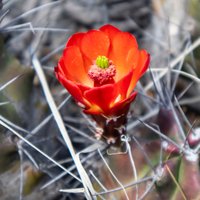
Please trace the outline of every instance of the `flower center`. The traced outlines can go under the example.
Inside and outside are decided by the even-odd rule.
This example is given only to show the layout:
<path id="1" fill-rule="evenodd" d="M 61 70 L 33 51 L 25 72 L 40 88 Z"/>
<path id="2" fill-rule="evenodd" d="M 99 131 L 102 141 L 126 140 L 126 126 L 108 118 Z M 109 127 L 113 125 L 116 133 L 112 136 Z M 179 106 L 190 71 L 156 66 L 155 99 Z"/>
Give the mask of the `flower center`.
<path id="1" fill-rule="evenodd" d="M 105 69 L 109 67 L 109 61 L 107 57 L 105 56 L 98 56 L 96 60 L 96 65 L 102 69 Z"/>
<path id="2" fill-rule="evenodd" d="M 100 86 L 105 84 L 114 83 L 114 79 L 113 79 L 116 74 L 116 68 L 112 61 L 110 60 L 105 56 L 98 56 L 95 62 L 91 67 L 88 72 L 88 76 L 94 81 L 94 86 Z"/>

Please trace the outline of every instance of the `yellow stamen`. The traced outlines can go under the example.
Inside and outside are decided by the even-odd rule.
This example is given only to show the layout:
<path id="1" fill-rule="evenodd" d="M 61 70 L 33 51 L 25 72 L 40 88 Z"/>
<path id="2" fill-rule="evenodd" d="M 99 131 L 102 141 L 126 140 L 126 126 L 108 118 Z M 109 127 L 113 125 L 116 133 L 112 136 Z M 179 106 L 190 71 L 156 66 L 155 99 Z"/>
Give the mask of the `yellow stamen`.
<path id="1" fill-rule="evenodd" d="M 96 65 L 101 68 L 104 69 L 108 68 L 109 66 L 109 59 L 105 56 L 98 56 L 96 60 Z"/>

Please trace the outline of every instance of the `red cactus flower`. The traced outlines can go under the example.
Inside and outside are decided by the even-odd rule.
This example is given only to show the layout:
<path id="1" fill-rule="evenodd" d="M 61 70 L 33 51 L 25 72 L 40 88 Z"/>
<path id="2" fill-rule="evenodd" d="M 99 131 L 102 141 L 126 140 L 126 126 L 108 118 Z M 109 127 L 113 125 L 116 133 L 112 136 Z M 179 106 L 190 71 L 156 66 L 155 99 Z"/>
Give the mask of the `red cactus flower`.
<path id="1" fill-rule="evenodd" d="M 68 41 L 63 53 L 55 70 L 57 78 L 75 99 L 80 104 L 84 106 L 84 112 L 91 114 L 101 114 L 107 116 L 117 116 L 124 113 L 124 112 L 136 96 L 136 92 L 133 92 L 137 82 L 149 66 L 150 56 L 145 50 L 139 50 L 137 42 L 134 36 L 127 32 L 123 32 L 111 25 L 106 25 L 97 30 L 91 30 L 85 33 L 79 33 L 72 35 Z"/>

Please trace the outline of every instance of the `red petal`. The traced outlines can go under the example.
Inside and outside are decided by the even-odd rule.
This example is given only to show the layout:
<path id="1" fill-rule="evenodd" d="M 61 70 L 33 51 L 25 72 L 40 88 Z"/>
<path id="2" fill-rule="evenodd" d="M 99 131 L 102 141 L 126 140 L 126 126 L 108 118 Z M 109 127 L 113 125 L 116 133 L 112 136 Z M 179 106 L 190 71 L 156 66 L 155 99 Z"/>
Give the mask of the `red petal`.
<path id="1" fill-rule="evenodd" d="M 77 33 L 73 35 L 69 38 L 69 39 L 66 46 L 68 47 L 71 46 L 78 46 L 80 49 L 81 45 L 81 43 L 83 36 L 87 33 Z M 85 57 L 86 56 L 82 54 L 82 57 L 84 65 L 85 71 L 87 72 L 89 68 L 92 64 L 92 63 L 89 59 Z"/>
<path id="2" fill-rule="evenodd" d="M 139 53 L 139 56 L 137 66 L 134 70 L 133 72 L 133 76 L 129 87 L 127 95 L 128 95 L 132 92 L 136 85 L 138 80 L 139 80 L 139 79 L 144 73 L 147 69 L 149 65 L 150 61 L 150 56 L 145 50 L 141 50 Z"/>
<path id="3" fill-rule="evenodd" d="M 146 50 L 141 50 L 140 53 L 140 58 L 138 64 L 138 68 L 140 66 L 144 66 L 141 68 L 140 77 L 146 72 L 146 71 L 149 66 L 150 60 L 150 54 L 145 51 Z"/>
<path id="4" fill-rule="evenodd" d="M 80 48 L 81 41 L 83 37 L 85 34 L 86 33 L 77 33 L 75 34 L 74 34 L 69 38 L 67 43 L 66 46 L 67 47 L 72 46 L 76 45 L 74 46 L 79 46 Z"/>
<path id="5" fill-rule="evenodd" d="M 109 24 L 102 26 L 99 30 L 107 34 L 109 37 L 110 38 L 112 39 L 118 32 L 122 32 L 120 30 L 113 26 Z"/>
<path id="6" fill-rule="evenodd" d="M 134 69 L 138 66 L 138 62 L 140 54 L 140 50 L 137 48 L 133 48 L 131 49 L 130 49 L 127 55 L 126 60 L 128 68 Z"/>
<path id="7" fill-rule="evenodd" d="M 97 115 L 104 113 L 102 109 L 96 105 L 92 105 L 90 108 L 86 109 L 84 109 L 84 113 L 88 114 Z"/>
<path id="8" fill-rule="evenodd" d="M 99 87 L 95 87 L 90 90 L 89 90 L 84 93 L 84 97 L 85 97 L 88 102 L 89 100 L 89 102 L 97 107 L 101 108 L 101 111 L 102 109 L 104 113 L 108 113 L 109 112 L 111 103 L 114 101 L 117 96 L 117 91 L 113 84 L 109 84 Z"/>
<path id="9" fill-rule="evenodd" d="M 88 31 L 83 37 L 81 43 L 81 50 L 87 58 L 89 58 L 91 62 L 95 61 L 98 56 L 107 56 L 110 44 L 110 42 L 108 36 L 104 33 L 100 31 L 92 30 L 90 31 Z"/>
<path id="10" fill-rule="evenodd" d="M 90 90 L 91 88 L 87 86 L 80 84 L 77 83 L 76 85 L 78 86 L 82 93 L 83 95 L 86 90 Z"/>
<path id="11" fill-rule="evenodd" d="M 89 78 L 85 70 L 81 53 L 78 47 L 76 46 L 70 46 L 65 49 L 63 53 L 64 66 L 62 66 L 64 72 L 71 77 L 72 77 L 72 81 L 73 81 L 84 84 L 85 85 L 92 86 L 93 83 L 92 82 Z"/>
<path id="12" fill-rule="evenodd" d="M 116 83 L 116 87 L 118 91 L 118 95 L 119 94 L 121 95 L 121 99 L 125 99 L 127 96 L 127 92 L 131 82 L 133 74 L 133 70 L 130 72 L 119 81 Z"/>
<path id="13" fill-rule="evenodd" d="M 137 92 L 133 92 L 135 93 L 132 93 L 130 97 L 125 99 L 124 100 L 117 103 L 110 109 L 110 115 L 117 116 L 124 114 L 126 114 L 127 113 L 129 108 L 132 101 L 136 98 Z"/>
<path id="14" fill-rule="evenodd" d="M 55 67 L 54 69 L 54 73 L 55 73 L 57 79 L 59 80 L 59 74 L 58 76 L 59 72 L 59 67 Z"/>
<path id="15" fill-rule="evenodd" d="M 62 76 L 66 76 L 64 77 L 70 80 L 73 80 L 73 78 L 68 72 L 66 66 L 65 68 L 64 57 L 62 56 L 59 61 L 57 67 L 56 66 L 55 71 L 57 71 L 58 73 L 58 71 L 62 74 L 64 75 Z"/>
<path id="16" fill-rule="evenodd" d="M 109 57 L 114 63 L 117 69 L 117 72 L 120 72 L 116 74 L 116 79 L 118 80 L 130 71 L 130 68 L 131 66 L 129 62 L 127 62 L 127 58 L 128 54 L 131 49 L 137 49 L 138 47 L 137 42 L 134 36 L 129 33 L 125 32 L 118 32 L 115 37 L 112 39 L 111 44 L 112 45 L 109 53 Z"/>
<path id="17" fill-rule="evenodd" d="M 77 85 L 73 82 L 69 80 L 66 79 L 61 72 L 60 72 L 58 67 L 55 68 L 55 73 L 57 78 L 59 81 L 68 91 L 73 97 L 75 100 L 85 105 L 87 104 L 85 100 L 84 101 L 82 93 L 81 91 Z"/>

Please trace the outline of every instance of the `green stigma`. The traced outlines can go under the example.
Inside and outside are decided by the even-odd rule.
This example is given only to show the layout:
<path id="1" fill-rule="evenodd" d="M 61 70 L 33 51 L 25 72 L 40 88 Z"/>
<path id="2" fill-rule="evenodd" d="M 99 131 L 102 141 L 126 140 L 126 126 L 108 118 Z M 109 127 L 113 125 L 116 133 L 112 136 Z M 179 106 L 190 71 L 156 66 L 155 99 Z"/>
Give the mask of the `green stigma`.
<path id="1" fill-rule="evenodd" d="M 109 59 L 105 56 L 98 56 L 96 60 L 96 65 L 101 68 L 104 69 L 108 68 L 109 66 Z"/>

